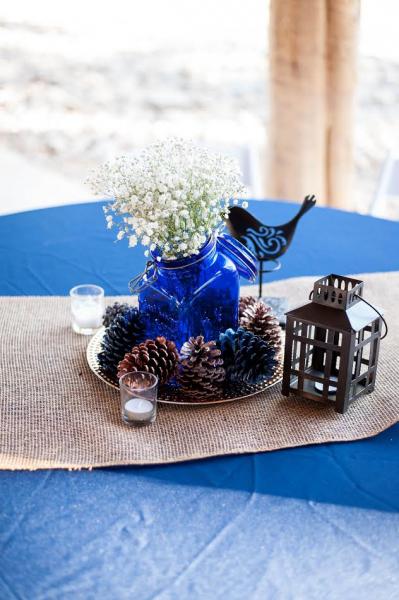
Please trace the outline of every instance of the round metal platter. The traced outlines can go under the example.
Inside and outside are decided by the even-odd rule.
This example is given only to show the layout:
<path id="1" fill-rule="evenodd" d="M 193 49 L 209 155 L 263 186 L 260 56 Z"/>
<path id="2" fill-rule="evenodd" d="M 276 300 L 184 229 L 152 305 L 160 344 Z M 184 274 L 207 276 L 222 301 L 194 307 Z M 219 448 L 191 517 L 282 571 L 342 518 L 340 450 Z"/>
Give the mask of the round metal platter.
<path id="1" fill-rule="evenodd" d="M 226 385 L 219 392 L 216 398 L 207 397 L 202 399 L 197 397 L 189 398 L 181 390 L 177 385 L 169 384 L 160 387 L 158 397 L 158 401 L 162 403 L 191 406 L 208 405 L 224 403 L 251 397 L 270 388 L 278 383 L 282 380 L 282 361 L 280 356 L 279 362 L 272 377 L 264 382 L 257 384 L 250 384 L 243 382 Z M 115 389 L 119 389 L 118 381 L 108 376 L 101 371 L 98 361 L 97 356 L 101 349 L 101 342 L 105 331 L 102 327 L 91 339 L 87 348 L 87 359 L 89 367 L 98 378 L 111 387 Z"/>

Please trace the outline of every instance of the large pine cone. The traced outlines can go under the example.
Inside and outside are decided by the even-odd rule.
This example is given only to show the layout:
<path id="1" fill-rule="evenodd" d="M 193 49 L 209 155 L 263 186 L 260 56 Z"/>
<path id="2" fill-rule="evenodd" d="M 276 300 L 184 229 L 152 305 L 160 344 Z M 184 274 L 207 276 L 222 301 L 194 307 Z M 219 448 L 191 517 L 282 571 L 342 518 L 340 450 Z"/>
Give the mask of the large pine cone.
<path id="1" fill-rule="evenodd" d="M 279 351 L 282 343 L 281 330 L 278 320 L 273 313 L 271 307 L 267 305 L 262 301 L 258 301 L 247 306 L 240 319 L 240 326 L 260 337 L 271 344 Z"/>
<path id="2" fill-rule="evenodd" d="M 269 378 L 273 375 L 275 367 L 277 363 L 275 358 L 276 352 L 275 348 L 260 337 L 240 327 L 236 331 L 229 329 L 220 335 L 219 342 L 226 370 L 227 378 L 231 381 L 238 382 L 242 381 L 253 384 L 259 383 Z"/>
<path id="3" fill-rule="evenodd" d="M 214 394 L 218 390 L 225 379 L 225 372 L 221 356 L 221 352 L 217 347 L 215 341 L 204 342 L 203 336 L 191 337 L 188 341 L 183 344 L 180 353 L 178 372 L 178 381 L 182 389 L 190 395 L 198 397 L 205 397 Z"/>
<path id="4" fill-rule="evenodd" d="M 119 315 L 124 315 L 128 312 L 131 307 L 128 303 L 122 303 L 115 302 L 114 304 L 106 307 L 106 310 L 103 316 L 103 325 L 107 328 L 111 324 L 115 317 Z"/>
<path id="5" fill-rule="evenodd" d="M 130 307 L 127 311 L 116 316 L 106 330 L 101 344 L 102 350 L 98 355 L 98 360 L 102 371 L 106 374 L 112 377 L 116 376 L 118 364 L 127 352 L 143 340 L 145 335 L 143 323 L 137 308 Z"/>
<path id="6" fill-rule="evenodd" d="M 165 383 L 176 374 L 178 359 L 178 353 L 174 342 L 168 340 L 164 337 L 159 336 L 152 340 L 147 340 L 134 348 L 124 356 L 123 360 L 121 360 L 118 366 L 118 378 L 129 372 L 143 371 L 151 373 L 157 376 L 161 384 Z"/>
<path id="7" fill-rule="evenodd" d="M 242 317 L 244 312 L 248 307 L 253 305 L 257 303 L 259 301 L 256 297 L 252 296 L 243 296 L 239 298 L 239 319 L 240 321 Z"/>

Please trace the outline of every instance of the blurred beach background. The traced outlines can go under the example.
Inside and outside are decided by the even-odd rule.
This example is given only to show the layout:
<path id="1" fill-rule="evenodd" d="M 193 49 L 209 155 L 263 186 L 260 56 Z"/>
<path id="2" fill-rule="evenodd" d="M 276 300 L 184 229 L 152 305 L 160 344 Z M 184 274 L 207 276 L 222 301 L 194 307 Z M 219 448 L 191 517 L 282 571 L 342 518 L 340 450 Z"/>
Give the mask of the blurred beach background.
<path id="1" fill-rule="evenodd" d="M 115 0 L 105 3 L 86 1 L 14 0 L 0 5 L 0 148 L 2 189 L 0 199 L 0 213 L 88 200 L 92 197 L 83 183 L 90 169 L 113 156 L 129 152 L 167 135 L 188 137 L 219 148 L 248 147 L 262 171 L 262 159 L 268 131 L 268 105 L 267 100 L 268 4 L 267 0 L 145 0 Z M 384 161 L 389 151 L 399 147 L 399 43 L 398 39 L 399 3 L 395 0 L 362 0 L 356 121 L 356 209 L 367 213 L 376 190 Z M 398 218 L 399 200 L 397 206 L 387 207 L 383 216 Z M 261 180 L 254 194 L 261 197 L 266 186 Z"/>

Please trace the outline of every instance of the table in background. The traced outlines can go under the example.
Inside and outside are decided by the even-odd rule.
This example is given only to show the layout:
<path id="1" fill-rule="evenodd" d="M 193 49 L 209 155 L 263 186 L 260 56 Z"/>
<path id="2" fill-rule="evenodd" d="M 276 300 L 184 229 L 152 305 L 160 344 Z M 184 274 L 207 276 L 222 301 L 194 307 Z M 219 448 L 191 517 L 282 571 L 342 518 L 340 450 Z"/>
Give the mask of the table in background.
<path id="1" fill-rule="evenodd" d="M 89 472 L 44 471 L 0 473 L 0 599 L 17 598 L 107 598 L 213 598 L 243 599 L 316 598 L 387 598 L 399 593 L 399 426 L 395 426 L 375 437 L 364 441 L 297 448 L 261 454 L 209 459 L 166 466 L 99 469 Z M 128 249 L 126 243 L 113 244 L 113 232 L 106 231 L 100 202 L 10 215 L 0 218 L 0 295 L 66 295 L 73 284 L 89 282 L 103 286 L 107 294 L 127 294 L 127 281 L 145 265 L 141 249 Z M 316 208 L 303 218 L 292 245 L 274 279 L 294 276 L 399 270 L 399 223 L 381 220 L 333 210 Z M 291 203 L 253 202 L 250 208 L 265 224 L 285 223 L 297 210 Z"/>

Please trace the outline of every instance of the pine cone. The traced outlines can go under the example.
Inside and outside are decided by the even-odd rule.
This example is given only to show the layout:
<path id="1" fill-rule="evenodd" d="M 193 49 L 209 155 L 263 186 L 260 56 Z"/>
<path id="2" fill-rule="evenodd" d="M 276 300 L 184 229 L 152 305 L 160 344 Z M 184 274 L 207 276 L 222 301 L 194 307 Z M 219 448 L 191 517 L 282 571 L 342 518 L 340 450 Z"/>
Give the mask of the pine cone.
<path id="1" fill-rule="evenodd" d="M 102 350 L 98 355 L 98 359 L 101 370 L 106 374 L 112 377 L 116 376 L 118 364 L 127 352 L 144 339 L 144 325 L 137 308 L 131 308 L 123 314 L 120 314 L 116 316 L 106 330 L 101 344 Z"/>
<path id="2" fill-rule="evenodd" d="M 243 312 L 240 318 L 240 326 L 253 333 L 272 345 L 276 350 L 280 350 L 282 342 L 281 329 L 278 320 L 273 313 L 271 307 L 267 305 L 262 301 L 260 301 L 249 305 Z"/>
<path id="3" fill-rule="evenodd" d="M 178 373 L 178 381 L 182 389 L 189 394 L 198 397 L 205 397 L 215 393 L 218 390 L 225 379 L 225 372 L 221 356 L 221 352 L 217 347 L 215 341 L 205 342 L 203 336 L 192 337 L 186 342 L 182 346 L 180 353 Z"/>
<path id="4" fill-rule="evenodd" d="M 275 356 L 276 352 L 275 348 L 260 337 L 240 327 L 236 331 L 229 329 L 220 335 L 219 342 L 226 370 L 227 378 L 231 381 L 242 381 L 253 384 L 258 383 L 271 377 L 273 374 L 276 364 Z"/>
<path id="5" fill-rule="evenodd" d="M 161 384 L 165 383 L 176 374 L 178 358 L 178 354 L 175 343 L 161 336 L 154 339 L 156 340 L 147 340 L 139 345 L 134 347 L 130 352 L 126 353 L 124 357 L 120 362 L 118 366 L 118 378 L 129 372 L 143 371 L 151 373 L 157 376 Z"/>
<path id="6" fill-rule="evenodd" d="M 115 317 L 122 314 L 123 316 L 132 307 L 126 303 L 121 304 L 116 301 L 113 305 L 107 306 L 105 313 L 103 316 L 103 326 L 107 327 L 111 324 Z"/>
<path id="7" fill-rule="evenodd" d="M 259 301 L 253 296 L 241 296 L 239 300 L 239 319 L 240 321 L 242 317 L 244 312 L 248 307 L 253 305 L 257 303 Z"/>

